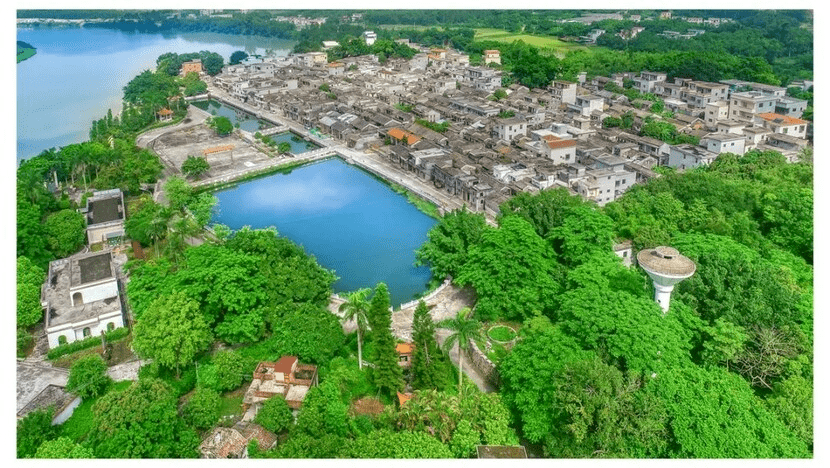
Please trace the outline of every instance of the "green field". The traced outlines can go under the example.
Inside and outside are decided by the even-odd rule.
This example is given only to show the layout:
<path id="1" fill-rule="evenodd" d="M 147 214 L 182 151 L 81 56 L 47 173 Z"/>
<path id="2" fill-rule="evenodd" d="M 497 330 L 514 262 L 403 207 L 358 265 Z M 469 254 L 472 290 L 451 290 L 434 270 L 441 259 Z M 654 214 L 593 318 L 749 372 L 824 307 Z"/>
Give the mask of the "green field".
<path id="1" fill-rule="evenodd" d="M 526 34 L 514 33 L 500 29 L 477 28 L 475 31 L 474 41 L 495 41 L 499 42 L 510 43 L 517 40 L 521 40 L 527 44 L 552 52 L 558 56 L 562 56 L 566 53 L 573 50 L 586 50 L 587 46 L 565 42 L 554 37 Z"/>
<path id="2" fill-rule="evenodd" d="M 32 48 L 27 48 L 17 47 L 17 63 L 18 63 L 31 57 L 36 54 L 36 50 Z"/>

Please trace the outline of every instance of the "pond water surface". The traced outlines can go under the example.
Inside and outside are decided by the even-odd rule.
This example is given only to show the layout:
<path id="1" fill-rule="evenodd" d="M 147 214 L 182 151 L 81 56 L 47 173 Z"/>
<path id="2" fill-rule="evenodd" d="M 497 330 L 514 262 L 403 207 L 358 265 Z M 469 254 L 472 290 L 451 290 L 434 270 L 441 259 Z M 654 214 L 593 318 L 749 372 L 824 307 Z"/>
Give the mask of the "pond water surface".
<path id="1" fill-rule="evenodd" d="M 297 168 L 289 174 L 278 174 L 255 180 L 215 193 L 219 202 L 213 222 L 227 225 L 235 230 L 247 225 L 253 228 L 275 227 L 280 234 L 303 246 L 323 267 L 334 270 L 339 279 L 334 285 L 335 292 L 351 291 L 363 287 L 374 287 L 379 281 L 388 284 L 393 305 L 404 303 L 423 293 L 430 278 L 429 267 L 415 267 L 415 250 L 426 241 L 428 231 L 437 221 L 419 211 L 402 196 L 367 173 L 336 158 Z"/>

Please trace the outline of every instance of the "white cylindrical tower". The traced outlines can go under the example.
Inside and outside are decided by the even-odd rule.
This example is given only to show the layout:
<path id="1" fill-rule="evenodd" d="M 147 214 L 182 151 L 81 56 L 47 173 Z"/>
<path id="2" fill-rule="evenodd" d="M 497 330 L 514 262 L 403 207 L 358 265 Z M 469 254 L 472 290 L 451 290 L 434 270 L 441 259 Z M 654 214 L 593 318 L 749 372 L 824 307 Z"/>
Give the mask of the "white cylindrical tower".
<path id="1" fill-rule="evenodd" d="M 637 256 L 638 263 L 652 279 L 655 289 L 655 300 L 662 307 L 664 316 L 668 311 L 671 295 L 675 285 L 694 274 L 696 267 L 693 261 L 679 253 L 675 248 L 663 246 L 652 249 L 645 249 L 639 252 Z"/>

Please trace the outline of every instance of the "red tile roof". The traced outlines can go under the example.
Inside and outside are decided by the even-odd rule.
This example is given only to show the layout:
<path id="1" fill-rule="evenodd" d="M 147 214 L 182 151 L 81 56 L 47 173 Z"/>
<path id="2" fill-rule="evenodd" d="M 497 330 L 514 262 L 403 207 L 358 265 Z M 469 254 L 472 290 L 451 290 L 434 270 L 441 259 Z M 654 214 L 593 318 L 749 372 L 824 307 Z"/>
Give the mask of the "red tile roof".
<path id="1" fill-rule="evenodd" d="M 788 125 L 798 125 L 807 124 L 808 122 L 804 120 L 780 114 L 774 113 L 763 113 L 758 116 L 765 120 Z"/>
<path id="2" fill-rule="evenodd" d="M 576 140 L 568 139 L 557 139 L 555 140 L 547 140 L 547 144 L 550 149 L 558 149 L 576 146 L 577 143 Z"/>
<path id="3" fill-rule="evenodd" d="M 279 372 L 285 374 L 290 374 L 293 369 L 293 366 L 298 362 L 298 358 L 294 356 L 283 356 L 274 364 L 273 368 L 275 372 Z"/>
<path id="4" fill-rule="evenodd" d="M 396 351 L 400 354 L 410 354 L 413 352 L 414 346 L 410 343 L 398 343 L 396 346 Z"/>
<path id="5" fill-rule="evenodd" d="M 412 398 L 414 396 L 410 393 L 405 393 L 397 392 L 397 394 L 399 401 L 399 405 L 401 406 Z"/>

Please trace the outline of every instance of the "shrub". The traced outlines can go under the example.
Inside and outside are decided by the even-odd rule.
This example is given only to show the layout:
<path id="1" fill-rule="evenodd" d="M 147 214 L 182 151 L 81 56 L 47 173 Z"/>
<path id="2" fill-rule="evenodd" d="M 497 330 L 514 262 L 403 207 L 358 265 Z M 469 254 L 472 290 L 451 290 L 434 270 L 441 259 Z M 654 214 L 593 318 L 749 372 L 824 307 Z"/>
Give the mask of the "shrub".
<path id="1" fill-rule="evenodd" d="M 106 374 L 107 366 L 102 357 L 97 354 L 90 354 L 79 359 L 72 364 L 66 386 L 67 391 L 74 393 L 84 399 L 99 396 L 104 393 L 107 387 L 111 381 L 110 377 Z"/>
<path id="2" fill-rule="evenodd" d="M 188 401 L 184 408 L 183 414 L 187 423 L 199 430 L 205 430 L 213 427 L 216 423 L 219 417 L 220 397 L 218 393 L 208 388 L 199 388 Z"/>
<path id="3" fill-rule="evenodd" d="M 275 396 L 264 402 L 258 412 L 255 418 L 255 422 L 271 432 L 278 433 L 288 429 L 293 422 L 293 414 L 283 397 Z"/>
<path id="4" fill-rule="evenodd" d="M 50 350 L 47 354 L 47 358 L 51 360 L 59 357 L 77 352 L 82 350 L 101 345 L 101 336 L 95 336 L 56 347 Z M 108 343 L 120 340 L 129 334 L 129 329 L 125 327 L 121 327 L 105 333 L 104 335 Z"/>

